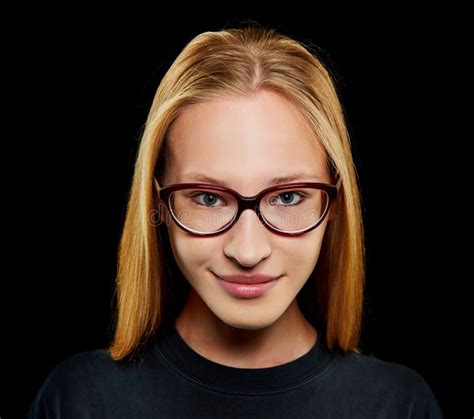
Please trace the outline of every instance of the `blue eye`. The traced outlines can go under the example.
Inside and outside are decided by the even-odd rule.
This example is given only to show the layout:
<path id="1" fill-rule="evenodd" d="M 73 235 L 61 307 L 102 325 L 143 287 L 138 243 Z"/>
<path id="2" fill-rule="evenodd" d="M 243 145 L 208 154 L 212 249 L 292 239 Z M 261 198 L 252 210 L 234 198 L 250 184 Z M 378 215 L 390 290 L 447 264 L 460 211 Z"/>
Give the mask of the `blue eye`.
<path id="1" fill-rule="evenodd" d="M 270 202 L 271 206 L 272 205 L 295 206 L 298 205 L 305 200 L 305 194 L 301 192 L 291 191 L 287 191 L 271 197 Z M 278 198 L 282 198 L 282 202 L 279 203 L 275 202 Z M 298 201 L 294 202 L 294 196 L 298 197 Z"/>
<path id="2" fill-rule="evenodd" d="M 219 196 L 215 194 L 206 192 L 198 192 L 188 195 L 192 198 L 198 197 L 204 197 L 204 201 L 199 199 L 197 200 L 193 199 L 193 201 L 196 205 L 200 205 L 208 207 L 213 207 L 216 201 L 216 200 L 220 200 Z M 207 198 L 212 197 L 209 199 Z"/>

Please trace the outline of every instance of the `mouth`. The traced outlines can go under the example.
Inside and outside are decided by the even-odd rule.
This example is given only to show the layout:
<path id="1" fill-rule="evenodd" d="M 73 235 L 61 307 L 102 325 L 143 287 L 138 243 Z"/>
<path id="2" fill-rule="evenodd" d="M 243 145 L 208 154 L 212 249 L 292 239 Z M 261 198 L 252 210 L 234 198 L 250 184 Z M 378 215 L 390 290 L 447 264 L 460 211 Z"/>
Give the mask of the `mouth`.
<path id="1" fill-rule="evenodd" d="M 276 276 L 260 274 L 248 275 L 239 274 L 227 275 L 218 275 L 212 272 L 217 278 L 227 282 L 232 283 L 248 285 L 253 285 L 271 282 L 278 279 L 283 275 Z"/>
<path id="2" fill-rule="evenodd" d="M 242 299 L 247 299 L 256 298 L 264 295 L 276 285 L 280 276 L 264 282 L 252 283 L 246 283 L 234 282 L 228 281 L 224 279 L 213 273 L 216 278 L 218 282 L 227 293 L 234 297 Z"/>

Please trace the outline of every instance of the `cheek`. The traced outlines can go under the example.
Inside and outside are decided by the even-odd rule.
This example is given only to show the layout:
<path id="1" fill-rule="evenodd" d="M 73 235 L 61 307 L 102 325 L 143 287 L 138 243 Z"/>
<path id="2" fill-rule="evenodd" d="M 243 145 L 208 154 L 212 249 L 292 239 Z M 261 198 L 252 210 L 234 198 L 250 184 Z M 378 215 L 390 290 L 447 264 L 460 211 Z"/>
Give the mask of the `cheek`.
<path id="1" fill-rule="evenodd" d="M 319 227 L 323 227 L 320 231 L 318 226 L 318 228 L 302 236 L 293 238 L 284 238 L 278 242 L 278 253 L 284 262 L 284 266 L 286 266 L 289 275 L 293 274 L 307 276 L 311 274 L 318 260 L 324 234 L 324 226 Z"/>
<path id="2" fill-rule="evenodd" d="M 204 238 L 194 237 L 181 230 L 179 227 L 169 227 L 168 232 L 173 253 L 178 265 L 183 273 L 191 275 L 191 273 L 196 274 L 197 270 L 208 265 L 211 256 L 216 254 L 219 246 L 219 241 L 215 238 Z"/>

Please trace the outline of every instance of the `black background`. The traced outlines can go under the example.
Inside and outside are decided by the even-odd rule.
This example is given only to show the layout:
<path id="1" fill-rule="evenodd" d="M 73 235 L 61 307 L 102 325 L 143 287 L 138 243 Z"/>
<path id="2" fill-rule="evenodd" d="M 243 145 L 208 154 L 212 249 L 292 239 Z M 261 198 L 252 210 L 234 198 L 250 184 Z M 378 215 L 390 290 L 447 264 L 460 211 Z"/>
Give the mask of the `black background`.
<path id="1" fill-rule="evenodd" d="M 446 23 L 455 24 L 448 15 L 391 11 L 374 17 L 361 11 L 362 19 L 343 18 L 337 13 L 296 13 L 291 17 L 285 10 L 262 13 L 189 12 L 188 17 L 158 10 L 132 13 L 125 8 L 102 13 L 92 10 L 41 10 L 41 18 L 30 9 L 27 17 L 17 10 L 13 27 L 5 36 L 9 56 L 4 89 L 10 93 L 5 128 L 9 136 L 3 157 L 4 191 L 7 200 L 4 230 L 10 232 L 5 261 L 5 278 L 12 291 L 2 293 L 2 375 L 0 418 L 22 417 L 51 368 L 63 358 L 80 351 L 107 347 L 111 338 L 112 299 L 117 249 L 141 131 L 159 81 L 182 48 L 197 34 L 249 18 L 272 26 L 297 39 L 314 41 L 334 76 L 347 119 L 362 191 L 367 247 L 367 305 L 363 345 L 381 359 L 401 363 L 418 371 L 428 382 L 447 417 L 456 417 L 465 402 L 466 385 L 456 384 L 461 362 L 459 355 L 465 336 L 457 330 L 455 315 L 458 287 L 454 284 L 470 275 L 460 274 L 458 245 L 453 233 L 463 228 L 453 207 L 455 162 L 459 151 L 449 144 L 453 139 L 446 125 L 447 92 L 446 71 L 456 63 L 445 32 Z"/>

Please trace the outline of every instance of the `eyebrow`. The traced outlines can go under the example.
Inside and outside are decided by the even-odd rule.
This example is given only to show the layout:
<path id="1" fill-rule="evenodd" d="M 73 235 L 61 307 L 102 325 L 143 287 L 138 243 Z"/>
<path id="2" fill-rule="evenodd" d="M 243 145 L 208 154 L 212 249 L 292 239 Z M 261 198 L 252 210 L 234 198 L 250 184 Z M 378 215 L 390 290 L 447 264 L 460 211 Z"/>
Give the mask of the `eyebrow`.
<path id="1" fill-rule="evenodd" d="M 304 172 L 295 172 L 284 176 L 280 176 L 269 179 L 265 186 L 265 187 L 292 182 L 296 180 L 309 179 L 314 180 L 319 182 L 323 182 L 322 178 L 317 175 Z M 195 172 L 191 172 L 184 177 L 197 181 L 219 185 L 225 187 L 229 187 L 229 185 L 224 181 L 214 178 L 202 173 Z"/>

